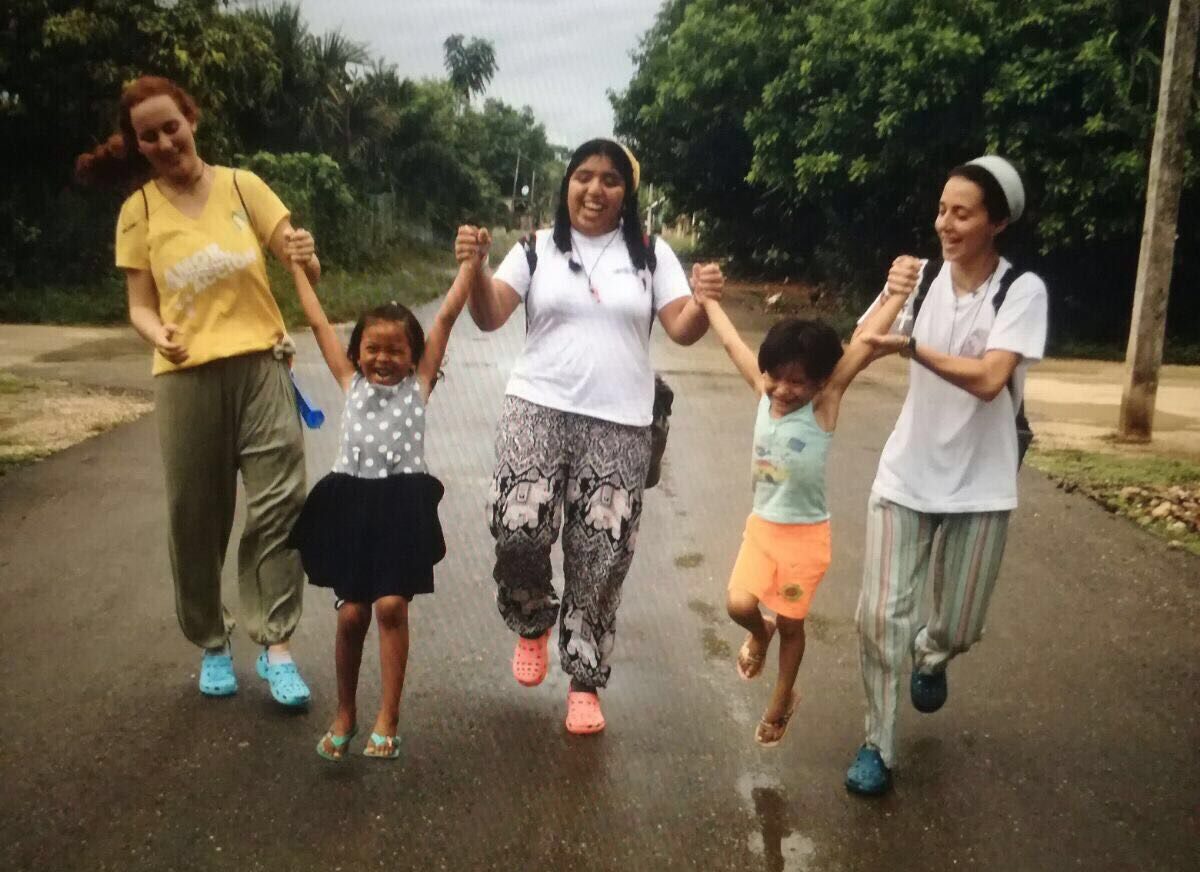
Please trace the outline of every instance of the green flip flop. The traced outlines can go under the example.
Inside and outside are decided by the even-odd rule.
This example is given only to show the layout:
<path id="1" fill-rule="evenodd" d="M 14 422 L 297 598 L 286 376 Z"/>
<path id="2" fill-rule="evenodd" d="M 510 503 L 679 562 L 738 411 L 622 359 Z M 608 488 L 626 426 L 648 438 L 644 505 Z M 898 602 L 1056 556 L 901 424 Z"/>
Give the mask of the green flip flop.
<path id="1" fill-rule="evenodd" d="M 345 748 L 358 732 L 356 725 L 343 735 L 337 735 L 328 730 L 319 741 L 316 747 L 317 754 L 324 759 L 334 762 L 342 762 L 345 758 Z M 326 739 L 334 749 L 333 754 L 325 750 Z"/>
<path id="2" fill-rule="evenodd" d="M 391 736 L 385 736 L 372 732 L 368 742 L 363 751 L 363 756 L 384 759 L 397 759 L 400 754 L 400 739 L 399 735 Z"/>

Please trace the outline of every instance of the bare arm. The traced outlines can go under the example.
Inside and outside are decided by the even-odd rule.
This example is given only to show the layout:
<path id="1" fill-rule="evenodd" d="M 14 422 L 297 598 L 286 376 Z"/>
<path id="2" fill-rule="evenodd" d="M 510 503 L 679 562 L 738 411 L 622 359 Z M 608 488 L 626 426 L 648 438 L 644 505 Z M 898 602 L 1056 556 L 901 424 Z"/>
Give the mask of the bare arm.
<path id="1" fill-rule="evenodd" d="M 984 402 L 989 402 L 1004 390 L 1021 359 L 1021 355 L 1015 352 L 995 349 L 986 352 L 982 358 L 970 358 L 954 356 L 928 347 L 921 343 L 916 343 L 915 351 L 911 355 L 912 359 L 945 380 L 961 388 Z M 883 354 L 905 351 L 910 348 L 909 337 L 891 334 L 877 334 L 862 337 Z"/>
<path id="2" fill-rule="evenodd" d="M 343 391 L 348 391 L 355 369 L 332 326 L 329 322 L 310 282 L 305 267 L 298 263 L 292 263 L 291 272 L 302 308 L 329 369 Z"/>
<path id="3" fill-rule="evenodd" d="M 472 285 L 473 274 L 481 271 L 482 265 L 477 259 L 462 263 L 454 281 L 434 320 L 426 339 L 424 351 L 417 367 L 417 374 L 421 388 L 423 400 L 427 400 L 435 385 L 452 329 L 467 301 Z"/>
<path id="4" fill-rule="evenodd" d="M 866 319 L 855 330 L 842 357 L 822 392 L 822 398 L 840 397 L 859 373 L 882 353 L 864 338 L 869 335 L 885 334 L 889 332 L 916 286 L 920 271 L 920 260 L 910 256 L 901 256 L 896 259 L 889 271 L 884 297 Z"/>
<path id="5" fill-rule="evenodd" d="M 692 297 L 676 299 L 660 309 L 658 313 L 659 320 L 664 330 L 671 339 L 678 344 L 685 346 L 693 344 L 706 334 L 710 324 L 706 309 Z"/>
<path id="6" fill-rule="evenodd" d="M 162 322 L 159 312 L 159 298 L 153 275 L 149 270 L 125 269 L 126 278 L 129 319 L 136 332 L 170 362 L 177 365 L 184 363 L 188 358 L 186 347 L 179 339 L 180 330 L 176 324 Z"/>
<path id="7" fill-rule="evenodd" d="M 762 373 L 759 369 L 756 354 L 746 344 L 718 301 L 707 297 L 702 302 L 708 320 L 734 365 L 755 394 L 761 396 L 763 389 Z"/>
<path id="8" fill-rule="evenodd" d="M 467 306 L 473 320 L 479 329 L 488 332 L 495 330 L 504 325 L 521 303 L 521 298 L 513 288 L 506 283 L 494 279 L 487 263 L 487 256 L 491 241 L 490 233 L 486 229 L 464 224 L 458 228 L 455 244 L 455 255 L 460 264 L 471 258 L 477 259 L 481 265 L 467 280 Z"/>
<path id="9" fill-rule="evenodd" d="M 990 402 L 1005 389 L 1021 359 L 1020 355 L 1014 352 L 994 349 L 986 352 L 982 358 L 968 358 L 949 355 L 918 343 L 912 359 L 947 381 L 961 388 L 984 402 Z"/>

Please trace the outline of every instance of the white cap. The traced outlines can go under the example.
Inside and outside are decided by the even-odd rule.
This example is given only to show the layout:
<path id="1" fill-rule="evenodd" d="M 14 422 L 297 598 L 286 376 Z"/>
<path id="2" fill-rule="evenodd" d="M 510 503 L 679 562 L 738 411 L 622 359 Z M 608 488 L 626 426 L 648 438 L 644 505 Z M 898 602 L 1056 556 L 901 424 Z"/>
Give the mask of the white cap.
<path id="1" fill-rule="evenodd" d="M 1008 161 L 1001 157 L 993 155 L 986 155 L 970 161 L 966 164 L 978 166 L 986 171 L 996 180 L 1005 196 L 1010 211 L 1009 222 L 1017 222 L 1023 213 L 1025 205 L 1025 193 L 1022 181 L 1016 169 Z"/>

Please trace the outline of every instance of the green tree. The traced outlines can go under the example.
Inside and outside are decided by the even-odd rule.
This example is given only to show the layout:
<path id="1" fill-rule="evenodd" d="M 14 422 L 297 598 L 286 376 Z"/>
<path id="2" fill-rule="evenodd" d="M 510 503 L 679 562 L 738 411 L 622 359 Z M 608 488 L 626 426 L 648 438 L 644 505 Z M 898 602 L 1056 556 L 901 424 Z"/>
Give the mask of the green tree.
<path id="1" fill-rule="evenodd" d="M 466 102 L 474 95 L 482 94 L 497 70 L 494 47 L 491 41 L 473 38 L 467 43 L 461 34 L 452 34 L 443 43 L 445 63 L 452 86 Z"/>
<path id="2" fill-rule="evenodd" d="M 934 253 L 933 206 L 948 168 L 985 151 L 1004 153 L 1022 167 L 1031 205 L 1028 218 L 1005 234 L 1009 253 L 1046 273 L 1057 299 L 1056 324 L 1116 337 L 1126 324 L 1141 225 L 1166 0 L 1032 0 L 1016 5 L 1000 0 L 809 0 L 799 2 L 671 0 L 643 42 L 631 86 L 614 98 L 619 130 L 634 139 L 647 159 L 648 176 L 666 185 L 679 208 L 700 211 L 722 245 L 768 269 L 777 264 L 808 277 L 860 280 L 873 289 L 887 262 L 899 251 Z M 1200 244 L 1200 221 L 1195 214 L 1197 167 L 1190 163 L 1180 226 L 1183 252 Z M 1194 330 L 1200 321 L 1195 295 L 1174 294 L 1171 325 Z M 1180 263 L 1178 285 L 1200 279 L 1197 267 Z M 1191 153 L 1200 142 L 1200 112 L 1192 113 Z M 705 165 L 729 169 L 725 182 Z"/>

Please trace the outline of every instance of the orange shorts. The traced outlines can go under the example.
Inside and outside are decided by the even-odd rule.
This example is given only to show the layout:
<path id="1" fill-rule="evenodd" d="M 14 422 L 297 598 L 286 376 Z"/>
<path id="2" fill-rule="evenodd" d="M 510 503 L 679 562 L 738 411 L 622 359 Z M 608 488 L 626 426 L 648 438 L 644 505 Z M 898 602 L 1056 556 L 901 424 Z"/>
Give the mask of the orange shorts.
<path id="1" fill-rule="evenodd" d="M 831 562 L 831 546 L 830 525 L 828 521 L 809 524 L 781 524 L 767 521 L 751 513 L 746 524 L 743 539 L 729 583 L 729 590 L 749 593 L 774 612 L 787 618 L 802 619 L 808 614 L 814 592 L 821 582 Z"/>

